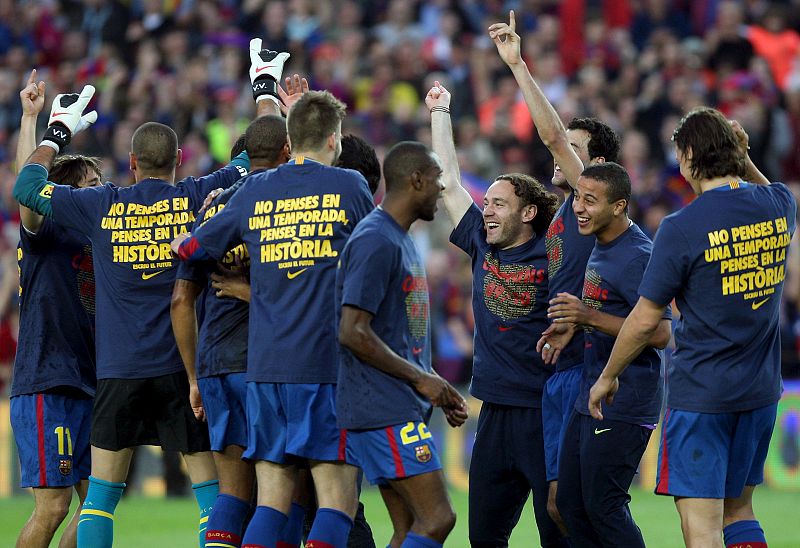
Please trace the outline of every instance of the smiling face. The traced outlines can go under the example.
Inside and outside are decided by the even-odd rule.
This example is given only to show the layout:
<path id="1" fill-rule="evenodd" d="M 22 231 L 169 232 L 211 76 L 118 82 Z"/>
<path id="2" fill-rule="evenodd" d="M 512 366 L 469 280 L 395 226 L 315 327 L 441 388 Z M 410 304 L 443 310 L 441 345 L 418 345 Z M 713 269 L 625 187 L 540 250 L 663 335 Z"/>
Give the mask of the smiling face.
<path id="1" fill-rule="evenodd" d="M 483 218 L 487 235 L 487 243 L 494 245 L 501 249 L 505 249 L 517 246 L 529 240 L 534 233 L 530 223 L 536 215 L 536 207 L 530 204 L 523 206 L 520 197 L 516 195 L 515 188 L 508 179 L 497 179 L 489 188 L 484 198 Z"/>
<path id="2" fill-rule="evenodd" d="M 626 200 L 610 202 L 608 196 L 609 187 L 606 183 L 582 175 L 577 182 L 573 204 L 573 210 L 577 218 L 579 231 L 583 235 L 596 234 L 600 240 L 604 232 L 625 213 Z"/>
<path id="3" fill-rule="evenodd" d="M 582 162 L 584 166 L 588 166 L 591 160 L 589 156 L 588 147 L 591 137 L 587 131 L 582 129 L 571 129 L 566 132 L 568 141 Z M 552 179 L 552 184 L 562 189 L 569 189 L 569 185 L 564 174 L 559 167 L 557 162 L 554 159 L 554 171 Z"/>

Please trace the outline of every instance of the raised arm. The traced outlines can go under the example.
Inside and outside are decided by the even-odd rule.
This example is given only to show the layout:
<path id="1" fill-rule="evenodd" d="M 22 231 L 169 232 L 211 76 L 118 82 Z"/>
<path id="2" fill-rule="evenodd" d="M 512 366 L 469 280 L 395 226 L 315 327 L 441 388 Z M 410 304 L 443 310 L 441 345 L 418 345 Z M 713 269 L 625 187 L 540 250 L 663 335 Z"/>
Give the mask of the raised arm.
<path id="1" fill-rule="evenodd" d="M 577 180 L 584 168 L 583 163 L 568 141 L 565 127 L 557 113 L 533 78 L 520 53 L 521 38 L 515 31 L 515 15 L 513 9 L 509 14 L 509 23 L 495 23 L 489 27 L 489 35 L 496 45 L 499 55 L 511 70 L 520 88 L 540 138 L 549 150 L 572 188 L 576 186 Z"/>
<path id="2" fill-rule="evenodd" d="M 285 52 L 278 52 L 267 49 L 262 49 L 262 39 L 255 38 L 250 41 L 249 52 L 251 63 L 249 70 L 253 96 L 257 106 L 257 117 L 273 114 L 280 117 L 283 104 L 279 92 L 283 67 L 290 54 Z"/>
<path id="3" fill-rule="evenodd" d="M 755 165 L 749 155 L 749 136 L 739 122 L 731 119 L 730 123 L 739 144 L 740 151 L 745 160 L 745 166 L 746 172 L 745 177 L 746 181 L 754 184 L 769 185 L 770 181 Z"/>
<path id="4" fill-rule="evenodd" d="M 460 172 L 455 147 L 449 108 L 451 96 L 450 92 L 440 83 L 436 81 L 424 100 L 431 112 L 432 147 L 442 163 L 443 173 L 442 181 L 445 187 L 442 194 L 444 206 L 453 225 L 457 226 L 473 202 L 471 196 L 461 183 Z"/>
<path id="5" fill-rule="evenodd" d="M 15 161 L 15 170 L 17 175 L 36 148 L 36 125 L 39 113 L 43 110 L 45 95 L 45 85 L 44 81 L 36 82 L 36 69 L 33 69 L 24 88 L 20 91 L 20 97 L 22 109 L 22 115 Z M 43 216 L 20 204 L 20 216 L 23 227 L 30 233 L 36 233 L 42 224 Z"/>

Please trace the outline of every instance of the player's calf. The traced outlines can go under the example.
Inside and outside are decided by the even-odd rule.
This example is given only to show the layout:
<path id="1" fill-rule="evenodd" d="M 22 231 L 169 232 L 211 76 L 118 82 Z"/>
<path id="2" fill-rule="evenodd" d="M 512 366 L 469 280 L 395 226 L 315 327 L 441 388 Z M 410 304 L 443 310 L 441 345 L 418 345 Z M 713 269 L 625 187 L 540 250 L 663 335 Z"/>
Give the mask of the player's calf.
<path id="1" fill-rule="evenodd" d="M 35 509 L 23 528 L 17 540 L 16 547 L 48 547 L 56 531 L 68 514 L 71 498 L 71 488 L 65 487 L 63 488 L 34 488 Z"/>

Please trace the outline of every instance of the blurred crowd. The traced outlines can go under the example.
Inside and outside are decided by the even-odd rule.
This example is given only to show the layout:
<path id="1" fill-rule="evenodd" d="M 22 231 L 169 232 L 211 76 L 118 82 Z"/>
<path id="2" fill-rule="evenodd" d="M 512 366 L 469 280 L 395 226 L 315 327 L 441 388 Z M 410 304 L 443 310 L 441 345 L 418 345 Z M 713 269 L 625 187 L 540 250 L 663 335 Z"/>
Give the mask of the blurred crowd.
<path id="1" fill-rule="evenodd" d="M 536 133 L 513 76 L 500 59 L 485 30 L 492 22 L 507 21 L 509 9 L 515 9 L 524 55 L 533 75 L 565 122 L 576 116 L 595 116 L 610 124 L 622 137 L 621 159 L 633 182 L 632 218 L 652 236 L 662 218 L 694 198 L 679 172 L 669 137 L 681 115 L 697 105 L 712 105 L 741 122 L 750 136 L 751 158 L 771 180 L 787 182 L 800 197 L 800 0 L 326 0 L 0 0 L 0 375 L 6 375 L 13 360 L 16 323 L 18 213 L 11 192 L 20 109 L 18 93 L 34 66 L 47 85 L 48 104 L 57 93 L 77 91 L 87 82 L 98 88 L 92 106 L 100 114 L 94 128 L 77 136 L 69 150 L 101 157 L 104 179 L 121 186 L 132 183 L 127 157 L 133 130 L 144 121 L 154 120 L 171 125 L 178 133 L 184 153 L 178 176 L 205 174 L 228 159 L 230 147 L 255 114 L 247 75 L 249 38 L 263 37 L 265 47 L 292 53 L 283 73 L 307 76 L 313 89 L 328 89 L 350 107 L 343 132 L 363 135 L 381 154 L 394 143 L 408 138 L 430 143 L 429 116 L 423 98 L 435 78 L 453 91 L 452 113 L 463 180 L 477 200 L 498 173 L 526 172 L 549 184 L 553 160 Z M 436 366 L 443 375 L 456 382 L 468 380 L 471 349 L 470 269 L 465 256 L 447 244 L 448 222 L 442 215 L 436 222 L 414 228 L 427 257 L 436 344 Z M 784 291 L 783 332 L 785 377 L 800 376 L 800 251 L 794 242 Z"/>

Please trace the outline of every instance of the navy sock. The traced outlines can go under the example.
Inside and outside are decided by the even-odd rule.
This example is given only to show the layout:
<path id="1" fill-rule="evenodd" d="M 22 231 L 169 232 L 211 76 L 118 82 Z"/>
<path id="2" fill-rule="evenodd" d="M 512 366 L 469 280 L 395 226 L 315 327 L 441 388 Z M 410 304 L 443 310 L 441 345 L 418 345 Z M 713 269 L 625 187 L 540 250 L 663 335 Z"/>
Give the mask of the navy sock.
<path id="1" fill-rule="evenodd" d="M 347 515 L 341 511 L 330 508 L 319 508 L 318 510 L 306 543 L 306 548 L 347 548 L 349 533 L 353 525 L 353 520 Z"/>
<path id="2" fill-rule="evenodd" d="M 732 523 L 723 529 L 724 541 L 727 548 L 767 548 L 766 538 L 758 520 L 743 520 Z"/>
<path id="3" fill-rule="evenodd" d="M 263 506 L 258 506 L 249 524 L 242 540 L 242 548 L 276 548 L 279 538 L 285 527 L 288 520 L 288 516 L 271 507 Z"/>
<path id="4" fill-rule="evenodd" d="M 218 494 L 213 509 L 208 519 L 205 542 L 214 542 L 216 546 L 220 546 L 224 548 L 240 548 L 245 522 L 250 513 L 251 507 L 249 502 L 227 494 Z"/>
<path id="5" fill-rule="evenodd" d="M 277 548 L 300 548 L 302 537 L 305 512 L 305 508 L 297 503 L 293 503 L 291 509 L 286 526 L 283 531 L 277 544 Z"/>
<path id="6" fill-rule="evenodd" d="M 431 539 L 414 533 L 409 531 L 407 534 L 405 539 L 401 546 L 403 548 L 442 548 L 443 544 Z"/>
<path id="7" fill-rule="evenodd" d="M 108 482 L 90 476 L 88 492 L 81 511 L 77 532 L 78 544 L 81 548 L 111 548 L 113 541 L 113 523 L 115 509 L 121 497 L 126 484 L 122 483 Z"/>

